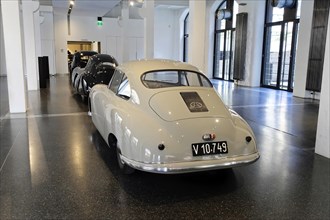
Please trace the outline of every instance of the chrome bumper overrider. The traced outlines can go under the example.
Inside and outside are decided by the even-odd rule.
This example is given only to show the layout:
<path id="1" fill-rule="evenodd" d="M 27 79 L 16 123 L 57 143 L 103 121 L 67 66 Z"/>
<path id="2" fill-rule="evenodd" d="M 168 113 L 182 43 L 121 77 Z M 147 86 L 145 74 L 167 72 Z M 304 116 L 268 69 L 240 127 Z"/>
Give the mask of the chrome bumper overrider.
<path id="1" fill-rule="evenodd" d="M 227 157 L 222 159 L 216 160 L 198 161 L 184 162 L 177 163 L 157 164 L 150 164 L 138 162 L 127 158 L 121 155 L 121 159 L 127 164 L 132 167 L 136 169 L 148 172 L 166 174 L 171 174 L 186 173 L 202 171 L 211 170 L 231 168 L 245 165 L 250 164 L 258 160 L 261 154 L 258 153 L 248 155 L 231 157 Z"/>

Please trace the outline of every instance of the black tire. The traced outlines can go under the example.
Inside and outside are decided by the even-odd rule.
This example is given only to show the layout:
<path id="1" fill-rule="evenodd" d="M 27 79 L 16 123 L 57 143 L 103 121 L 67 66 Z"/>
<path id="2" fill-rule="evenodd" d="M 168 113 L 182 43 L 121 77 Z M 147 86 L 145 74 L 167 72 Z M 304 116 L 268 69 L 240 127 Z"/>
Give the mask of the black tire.
<path id="1" fill-rule="evenodd" d="M 111 134 L 109 134 L 108 139 L 108 143 L 109 147 L 114 148 L 116 149 L 116 153 L 118 165 L 122 173 L 127 174 L 132 174 L 135 170 L 135 169 L 124 163 L 120 158 L 121 152 L 119 148 L 117 146 L 117 140 L 115 136 Z"/>
<path id="2" fill-rule="evenodd" d="M 82 95 L 80 95 L 83 102 L 87 103 L 87 99 L 86 96 Z"/>
<path id="3" fill-rule="evenodd" d="M 84 84 L 85 79 L 86 78 L 82 76 L 81 79 L 82 94 L 85 96 L 87 96 L 88 92 L 87 93 L 86 88 Z"/>
<path id="4" fill-rule="evenodd" d="M 120 150 L 118 148 L 116 149 L 117 159 L 118 165 L 120 169 L 122 172 L 123 173 L 128 175 L 134 173 L 135 169 L 131 167 L 125 163 L 120 159 Z"/>

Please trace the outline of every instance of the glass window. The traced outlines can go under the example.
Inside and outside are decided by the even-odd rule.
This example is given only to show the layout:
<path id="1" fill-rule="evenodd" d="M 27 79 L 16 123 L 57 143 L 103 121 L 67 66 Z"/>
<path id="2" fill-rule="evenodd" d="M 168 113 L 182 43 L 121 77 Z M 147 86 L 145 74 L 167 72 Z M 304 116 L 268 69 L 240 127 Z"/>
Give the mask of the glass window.
<path id="1" fill-rule="evenodd" d="M 295 67 L 296 42 L 298 31 L 301 0 L 297 0 L 295 4 L 289 5 L 279 5 L 275 2 L 271 0 L 267 0 L 266 16 L 265 33 L 265 37 L 263 53 L 263 58 L 262 77 L 261 84 L 266 87 L 289 91 L 293 91 L 293 79 Z M 280 2 L 284 4 L 289 2 Z"/>
<path id="2" fill-rule="evenodd" d="M 215 34 L 214 57 L 213 76 L 214 78 L 224 80 L 233 81 L 233 74 L 234 54 L 235 46 L 234 42 L 235 38 L 236 16 L 238 12 L 238 3 L 235 1 L 222 1 L 219 6 L 216 12 L 215 17 L 215 29 L 216 27 Z"/>
<path id="3" fill-rule="evenodd" d="M 212 87 L 211 83 L 203 74 L 195 72 L 180 70 L 167 70 L 169 71 L 163 70 L 165 71 L 156 71 L 145 73 L 142 77 L 142 82 L 147 88 L 154 89 L 158 88 L 177 87 L 183 86 L 200 87 Z"/>
<path id="4" fill-rule="evenodd" d="M 115 93 L 117 93 L 118 88 L 122 81 L 123 77 L 124 74 L 121 71 L 117 70 L 116 70 L 112 79 L 110 82 L 109 87 L 109 89 Z"/>
<path id="5" fill-rule="evenodd" d="M 284 16 L 284 8 L 280 8 L 274 7 L 272 9 L 272 21 L 270 22 L 273 22 L 282 21 Z"/>
<path id="6" fill-rule="evenodd" d="M 131 90 L 129 81 L 125 75 L 124 75 L 123 79 L 120 85 L 119 86 L 118 90 L 117 95 L 125 99 L 129 99 L 131 95 Z"/>
<path id="7" fill-rule="evenodd" d="M 122 72 L 118 70 L 116 70 L 112 79 L 110 82 L 109 87 L 109 89 L 119 96 L 125 99 L 129 99 L 131 95 L 131 90 L 129 81 L 126 75 Z"/>
<path id="8" fill-rule="evenodd" d="M 228 3 L 224 2 L 223 3 L 222 2 L 216 12 L 216 30 L 221 30 L 226 29 L 226 20 L 221 18 L 223 18 L 223 17 L 219 15 L 221 14 L 220 11 L 222 9 L 226 9 L 227 4 Z"/>

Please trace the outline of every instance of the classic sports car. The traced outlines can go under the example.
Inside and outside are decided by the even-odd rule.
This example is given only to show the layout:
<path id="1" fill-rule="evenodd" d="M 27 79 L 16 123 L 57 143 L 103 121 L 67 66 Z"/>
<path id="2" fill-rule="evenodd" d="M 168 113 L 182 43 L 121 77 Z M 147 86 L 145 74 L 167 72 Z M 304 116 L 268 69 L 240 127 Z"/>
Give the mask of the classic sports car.
<path id="1" fill-rule="evenodd" d="M 90 57 L 87 64 L 85 68 L 76 67 L 72 73 L 72 85 L 76 91 L 78 93 L 83 96 L 88 96 L 88 92 L 91 87 L 98 83 L 108 84 L 113 74 L 115 67 L 118 66 L 118 63 L 114 57 L 110 55 L 106 54 L 97 54 Z"/>
<path id="2" fill-rule="evenodd" d="M 119 167 L 126 173 L 131 173 L 135 169 L 157 173 L 183 173 L 228 168 L 254 163 L 259 157 L 254 134 L 247 122 L 235 112 L 226 107 L 208 79 L 195 67 L 186 63 L 168 60 L 142 60 L 129 62 L 117 67 L 113 76 L 108 86 L 99 84 L 92 88 L 89 95 L 89 112 L 96 127 L 109 146 L 116 148 Z"/>
<path id="3" fill-rule="evenodd" d="M 72 78 L 72 74 L 73 70 L 77 67 L 84 68 L 86 65 L 90 57 L 98 53 L 94 51 L 78 51 L 80 52 L 75 52 L 72 57 L 72 60 L 69 65 L 69 73 L 70 81 Z"/>

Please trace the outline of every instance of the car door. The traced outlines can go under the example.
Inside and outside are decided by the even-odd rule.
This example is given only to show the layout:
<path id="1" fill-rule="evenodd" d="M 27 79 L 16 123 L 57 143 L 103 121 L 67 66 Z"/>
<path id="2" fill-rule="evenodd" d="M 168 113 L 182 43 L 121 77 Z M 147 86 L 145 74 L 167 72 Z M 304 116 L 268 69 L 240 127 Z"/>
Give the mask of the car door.
<path id="1" fill-rule="evenodd" d="M 118 107 L 117 105 L 119 97 L 117 95 L 118 90 L 124 76 L 123 72 L 119 70 L 116 70 L 110 82 L 108 87 L 108 91 L 105 93 L 104 102 L 104 112 L 100 114 L 104 115 L 103 116 L 103 127 L 106 133 L 105 135 L 107 135 L 110 133 L 116 133 L 115 130 L 115 124 L 118 123 L 119 118 L 118 117 Z"/>

